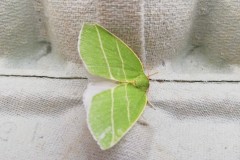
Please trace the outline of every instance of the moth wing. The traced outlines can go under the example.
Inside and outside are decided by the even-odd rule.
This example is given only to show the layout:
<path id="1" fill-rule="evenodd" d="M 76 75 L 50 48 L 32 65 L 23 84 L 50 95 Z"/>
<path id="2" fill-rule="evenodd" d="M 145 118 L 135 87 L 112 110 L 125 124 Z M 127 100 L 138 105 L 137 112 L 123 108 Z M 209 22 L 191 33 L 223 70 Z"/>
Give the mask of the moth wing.
<path id="1" fill-rule="evenodd" d="M 136 88 L 130 84 L 122 84 L 110 89 L 102 92 L 98 94 L 93 97 L 91 105 L 88 112 L 88 122 L 89 128 L 94 138 L 98 143 L 103 150 L 110 148 L 118 142 L 127 132 L 135 123 L 143 112 L 147 101 L 146 93 Z"/>
<path id="2" fill-rule="evenodd" d="M 137 56 L 124 42 L 101 26 L 96 24 L 84 24 L 80 32 L 78 46 L 78 50 L 81 58 L 88 72 L 94 75 L 113 80 L 117 81 L 126 82 L 134 79 L 138 76 L 144 73 L 142 64 Z"/>

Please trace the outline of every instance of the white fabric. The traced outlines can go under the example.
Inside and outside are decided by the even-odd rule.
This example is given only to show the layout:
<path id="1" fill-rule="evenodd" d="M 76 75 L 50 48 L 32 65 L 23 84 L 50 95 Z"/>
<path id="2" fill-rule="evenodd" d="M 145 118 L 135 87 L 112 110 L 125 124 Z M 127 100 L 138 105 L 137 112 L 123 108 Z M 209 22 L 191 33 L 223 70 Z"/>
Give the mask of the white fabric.
<path id="1" fill-rule="evenodd" d="M 239 117 L 240 113 L 239 109 L 240 99 L 239 91 L 240 87 L 239 83 L 234 84 L 222 83 L 215 84 L 209 83 L 205 84 L 199 83 L 167 83 L 151 82 L 149 94 L 150 101 L 156 106 L 155 110 L 147 106 L 144 114 L 128 134 L 112 149 L 105 151 L 101 151 L 89 132 L 86 122 L 86 113 L 81 100 L 83 91 L 87 83 L 87 80 L 61 80 L 41 78 L 18 78 L 14 77 L 10 78 L 0 78 L 1 115 L 0 120 L 0 153 L 1 159 L 16 159 L 20 160 L 31 159 L 90 159 L 105 160 L 109 159 L 132 160 L 147 159 L 151 160 L 156 159 L 202 160 L 200 159 L 237 160 L 239 156 L 239 151 L 240 145 L 238 139 L 240 135 Z"/>
<path id="2" fill-rule="evenodd" d="M 77 40 L 79 31 L 83 22 L 98 22 L 118 36 L 131 46 L 141 58 L 144 63 L 147 70 L 159 71 L 161 74 L 155 75 L 154 78 L 159 79 L 212 80 L 240 80 L 240 70 L 238 65 L 240 61 L 239 55 L 240 51 L 239 6 L 239 1 L 219 0 L 192 0 L 188 1 L 182 0 L 174 1 L 164 0 L 160 1 L 156 0 L 139 0 L 129 1 L 125 0 L 120 2 L 112 0 L 104 0 L 100 1 L 90 0 L 70 0 L 66 1 L 52 0 L 37 0 L 33 1 L 25 0 L 5 0 L 0 3 L 0 13 L 1 17 L 0 26 L 1 39 L 0 40 L 0 74 L 35 75 L 39 75 L 65 77 L 75 77 L 84 76 L 80 60 L 77 51 Z"/>
<path id="3" fill-rule="evenodd" d="M 240 30 L 239 1 L 220 0 L 143 0 L 124 1 L 102 0 L 70 0 L 66 1 L 54 0 L 2 0 L 0 4 L 0 142 L 0 159 L 6 160 L 13 159 L 23 160 L 28 159 L 41 160 L 64 159 L 103 160 L 112 159 L 127 160 L 142 159 L 151 160 L 155 159 L 172 160 L 200 160 L 204 159 L 219 160 L 237 160 L 240 156 L 240 146 L 239 142 L 240 132 L 239 122 L 240 112 L 240 83 L 240 68 Z M 148 107 L 138 122 L 122 140 L 112 149 L 105 151 L 101 151 L 90 134 L 86 122 L 86 113 L 82 103 L 82 94 L 87 85 L 86 72 L 77 53 L 77 40 L 79 31 L 83 22 L 98 22 L 121 38 L 134 49 L 140 57 L 146 69 L 146 73 L 160 72 L 151 78 L 158 81 L 152 81 L 148 94 L 150 102 L 156 106 L 156 110 Z"/>

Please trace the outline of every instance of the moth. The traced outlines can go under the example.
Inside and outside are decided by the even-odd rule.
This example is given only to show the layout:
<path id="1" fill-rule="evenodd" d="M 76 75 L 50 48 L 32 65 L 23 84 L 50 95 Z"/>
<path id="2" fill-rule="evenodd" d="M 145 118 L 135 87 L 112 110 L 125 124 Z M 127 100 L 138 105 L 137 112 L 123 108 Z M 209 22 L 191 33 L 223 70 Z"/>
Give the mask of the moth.
<path id="1" fill-rule="evenodd" d="M 147 102 L 147 91 L 149 87 L 149 78 L 145 75 L 143 66 L 140 60 L 130 47 L 127 46 L 123 41 L 103 27 L 97 24 L 90 24 L 84 23 L 80 32 L 78 43 L 78 49 L 80 57 L 86 69 L 91 75 L 100 77 L 106 80 L 116 83 L 116 86 L 98 93 L 92 97 L 87 113 L 87 119 L 88 127 L 94 139 L 95 139 L 102 150 L 108 149 L 117 144 L 122 137 L 127 133 L 140 117 L 143 112 Z"/>

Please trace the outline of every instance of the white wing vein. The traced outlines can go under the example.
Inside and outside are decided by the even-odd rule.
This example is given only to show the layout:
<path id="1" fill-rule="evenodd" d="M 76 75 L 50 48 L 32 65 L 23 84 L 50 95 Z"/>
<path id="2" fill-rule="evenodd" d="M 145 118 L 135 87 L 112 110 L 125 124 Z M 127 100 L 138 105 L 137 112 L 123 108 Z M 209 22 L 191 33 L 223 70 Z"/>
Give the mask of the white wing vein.
<path id="1" fill-rule="evenodd" d="M 122 68 L 125 80 L 126 81 L 127 81 L 126 76 L 124 62 L 122 57 L 121 52 L 119 48 L 119 46 L 117 41 L 116 39 L 116 44 L 118 53 L 122 63 Z M 130 115 L 129 106 L 129 102 L 127 90 L 127 85 L 125 85 L 125 97 L 127 104 L 127 112 L 128 116 L 127 114 L 128 118 L 128 122 L 130 123 Z"/>
<path id="2" fill-rule="evenodd" d="M 129 124 L 130 122 L 130 111 L 129 106 L 130 108 L 130 103 L 128 98 L 127 85 L 125 85 L 125 96 L 127 104 L 127 108 L 128 120 Z"/>
<path id="3" fill-rule="evenodd" d="M 111 103 L 112 101 L 111 108 L 111 118 L 112 132 L 112 136 L 111 145 L 115 144 L 114 143 L 115 132 L 114 121 L 114 99 L 113 95 L 114 89 L 111 89 Z"/>
<path id="4" fill-rule="evenodd" d="M 100 45 L 101 49 L 103 53 L 104 58 L 107 65 L 108 70 L 110 77 L 110 79 L 114 79 L 111 72 L 110 67 L 108 60 L 106 56 L 106 54 L 104 50 L 103 45 L 99 31 L 96 25 L 95 27 L 97 32 Z"/>
<path id="5" fill-rule="evenodd" d="M 124 74 L 125 82 L 127 80 L 126 77 L 125 68 L 123 59 L 121 54 L 117 40 L 116 39 L 116 44 L 118 53 L 122 63 L 122 69 Z"/>

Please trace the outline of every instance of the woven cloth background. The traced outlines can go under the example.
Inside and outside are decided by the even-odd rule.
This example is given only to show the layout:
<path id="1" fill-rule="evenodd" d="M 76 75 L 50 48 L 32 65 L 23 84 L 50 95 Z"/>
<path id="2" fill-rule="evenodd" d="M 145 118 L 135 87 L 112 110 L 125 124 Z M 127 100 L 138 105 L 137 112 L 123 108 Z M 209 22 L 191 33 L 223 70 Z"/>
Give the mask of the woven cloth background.
<path id="1" fill-rule="evenodd" d="M 240 0 L 160 0 L 135 0 L 131 1 L 97 0 L 70 0 L 66 1 L 54 0 L 2 0 L 0 4 L 0 142 L 0 156 L 2 160 L 16 159 L 20 160 L 31 159 L 43 160 L 62 159 L 105 160 L 109 159 L 126 160 L 142 159 L 151 160 L 155 159 L 200 160 L 204 159 L 219 160 L 237 160 L 240 156 L 240 129 L 239 125 L 240 107 L 240 73 L 239 65 L 240 61 L 240 21 Z M 154 109 L 147 107 L 143 115 L 137 123 L 118 145 L 107 151 L 101 151 L 87 129 L 86 114 L 82 101 L 83 92 L 87 85 L 86 72 L 77 53 L 77 38 L 83 22 L 97 22 L 107 28 L 126 42 L 139 56 L 143 62 L 148 73 L 158 71 L 160 74 L 154 75 L 148 94 L 149 100 L 158 108 Z"/>

